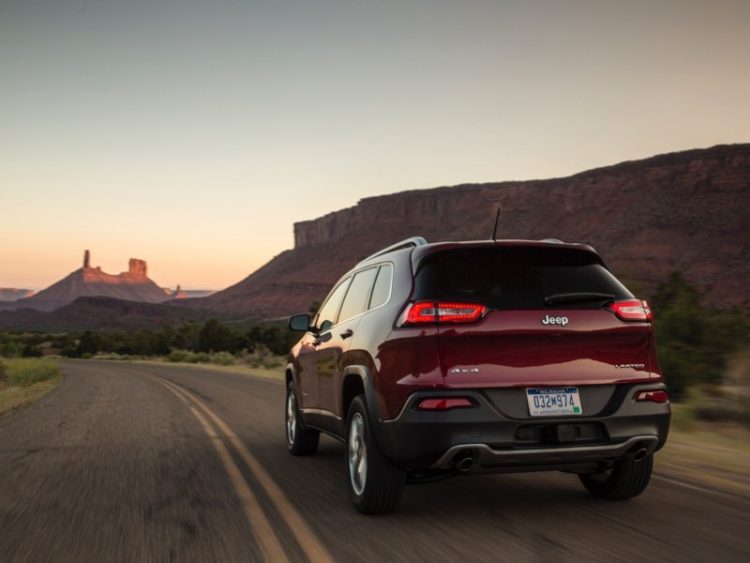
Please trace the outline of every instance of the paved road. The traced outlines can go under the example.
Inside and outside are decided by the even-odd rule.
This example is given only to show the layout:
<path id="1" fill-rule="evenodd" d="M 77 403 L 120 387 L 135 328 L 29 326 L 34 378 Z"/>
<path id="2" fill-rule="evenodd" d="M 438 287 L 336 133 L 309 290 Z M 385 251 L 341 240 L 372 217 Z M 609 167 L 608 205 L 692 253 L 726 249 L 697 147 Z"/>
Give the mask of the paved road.
<path id="1" fill-rule="evenodd" d="M 278 382 L 225 373 L 171 367 L 98 362 L 66 362 L 63 385 L 36 405 L 0 419 L 0 561 L 254 561 L 287 559 L 291 561 L 533 561 L 750 561 L 750 500 L 658 478 L 639 499 L 618 503 L 599 501 L 586 495 L 574 475 L 539 474 L 463 477 L 440 483 L 409 486 L 397 513 L 383 517 L 364 517 L 354 512 L 346 495 L 342 444 L 324 438 L 316 458 L 293 458 L 287 453 L 283 435 L 284 386 Z"/>

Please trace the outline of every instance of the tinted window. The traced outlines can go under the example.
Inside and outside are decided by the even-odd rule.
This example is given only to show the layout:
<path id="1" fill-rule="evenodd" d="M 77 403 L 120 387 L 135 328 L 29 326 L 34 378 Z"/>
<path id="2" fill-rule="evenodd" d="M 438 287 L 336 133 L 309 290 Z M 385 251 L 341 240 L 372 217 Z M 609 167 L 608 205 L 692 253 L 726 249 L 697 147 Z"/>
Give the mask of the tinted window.
<path id="1" fill-rule="evenodd" d="M 441 299 L 480 303 L 500 309 L 545 308 L 544 298 L 549 296 L 570 293 L 599 293 L 612 295 L 617 299 L 633 298 L 631 294 L 601 263 L 598 257 L 590 252 L 572 249 L 536 247 L 496 247 L 450 250 L 428 256 L 420 265 L 416 278 L 415 298 L 420 299 Z M 565 303 L 565 307 L 585 308 L 600 307 L 602 302 L 589 301 L 581 303 Z"/>
<path id="2" fill-rule="evenodd" d="M 377 272 L 377 268 L 371 268 L 356 274 L 353 279 L 345 298 L 339 317 L 342 321 L 353 317 L 363 312 L 367 309 L 367 305 L 373 285 Z"/>
<path id="3" fill-rule="evenodd" d="M 391 265 L 383 265 L 379 269 L 375 283 L 370 301 L 370 308 L 374 308 L 386 303 L 390 294 L 391 287 L 392 273 L 393 270 Z"/>
<path id="4" fill-rule="evenodd" d="M 338 313 L 340 306 L 350 282 L 352 278 L 347 278 L 335 289 L 326 302 L 321 308 L 318 314 L 317 321 L 317 326 L 321 332 L 327 330 L 332 326 L 336 324 L 338 317 Z"/>

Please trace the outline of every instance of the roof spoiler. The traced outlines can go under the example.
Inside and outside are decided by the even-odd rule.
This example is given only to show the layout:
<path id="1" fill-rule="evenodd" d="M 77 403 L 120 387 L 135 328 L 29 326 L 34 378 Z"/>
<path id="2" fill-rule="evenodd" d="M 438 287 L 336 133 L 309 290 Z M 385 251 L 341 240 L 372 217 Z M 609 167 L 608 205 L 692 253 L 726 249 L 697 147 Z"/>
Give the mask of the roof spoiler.
<path id="1" fill-rule="evenodd" d="M 411 237 L 384 248 L 370 255 L 359 262 L 358 265 L 380 256 L 399 250 L 412 247 L 422 246 L 428 244 L 427 240 L 423 237 L 419 236 Z"/>

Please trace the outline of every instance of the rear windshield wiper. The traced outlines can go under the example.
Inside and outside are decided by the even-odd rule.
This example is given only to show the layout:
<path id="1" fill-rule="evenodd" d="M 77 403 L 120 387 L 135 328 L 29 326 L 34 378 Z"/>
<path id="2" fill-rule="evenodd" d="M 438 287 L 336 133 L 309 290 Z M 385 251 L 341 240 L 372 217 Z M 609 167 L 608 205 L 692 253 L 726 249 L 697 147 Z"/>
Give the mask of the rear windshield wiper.
<path id="1" fill-rule="evenodd" d="M 562 293 L 550 295 L 544 298 L 544 303 L 549 306 L 554 305 L 568 303 L 574 303 L 594 301 L 606 302 L 615 300 L 615 296 L 611 294 L 591 292 L 575 292 L 573 293 Z"/>

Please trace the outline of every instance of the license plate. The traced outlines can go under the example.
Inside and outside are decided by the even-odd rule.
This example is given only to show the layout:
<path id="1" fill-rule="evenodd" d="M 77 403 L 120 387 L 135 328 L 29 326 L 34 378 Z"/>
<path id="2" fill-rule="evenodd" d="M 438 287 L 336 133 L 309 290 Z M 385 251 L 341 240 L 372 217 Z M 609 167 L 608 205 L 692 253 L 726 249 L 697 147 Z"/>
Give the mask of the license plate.
<path id="1" fill-rule="evenodd" d="M 530 415 L 533 416 L 553 416 L 576 415 L 582 414 L 582 408 L 577 387 L 563 387 L 559 388 L 527 388 L 526 392 Z"/>

